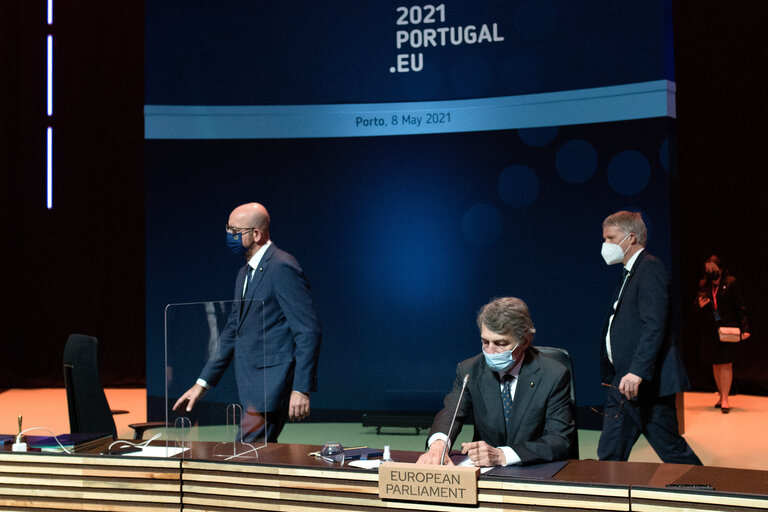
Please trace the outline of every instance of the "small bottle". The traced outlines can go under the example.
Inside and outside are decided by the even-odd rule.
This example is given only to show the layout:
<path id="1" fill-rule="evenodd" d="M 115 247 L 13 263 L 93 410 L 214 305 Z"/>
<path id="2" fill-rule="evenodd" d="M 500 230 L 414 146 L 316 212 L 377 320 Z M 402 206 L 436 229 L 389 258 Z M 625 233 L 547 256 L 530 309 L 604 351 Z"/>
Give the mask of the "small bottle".
<path id="1" fill-rule="evenodd" d="M 390 446 L 385 444 L 382 458 L 382 462 L 391 462 L 393 461 L 391 457 Z"/>

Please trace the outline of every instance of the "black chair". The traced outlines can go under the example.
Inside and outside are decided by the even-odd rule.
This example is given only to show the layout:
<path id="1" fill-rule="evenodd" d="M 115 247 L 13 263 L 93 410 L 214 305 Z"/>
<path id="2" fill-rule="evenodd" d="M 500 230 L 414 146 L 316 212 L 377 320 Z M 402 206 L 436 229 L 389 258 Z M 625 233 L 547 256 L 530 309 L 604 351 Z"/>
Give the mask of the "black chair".
<path id="1" fill-rule="evenodd" d="M 570 374 L 570 384 L 571 390 L 570 405 L 575 428 L 571 441 L 571 449 L 569 454 L 569 458 L 579 460 L 578 430 L 576 398 L 575 391 L 575 382 L 573 364 L 570 354 L 564 349 L 560 348 L 543 346 L 534 346 L 544 356 L 556 360 L 565 366 L 568 370 Z"/>
<path id="2" fill-rule="evenodd" d="M 117 436 L 116 426 L 112 415 L 118 411 L 111 411 L 99 377 L 98 366 L 98 342 L 95 337 L 77 334 L 71 334 L 68 339 L 65 346 L 63 362 L 64 370 L 64 376 L 70 423 L 70 433 L 103 433 L 110 434 L 114 440 Z M 152 422 L 128 425 L 134 430 L 134 439 L 142 440 L 144 431 L 149 429 L 164 427 L 165 422 Z"/>

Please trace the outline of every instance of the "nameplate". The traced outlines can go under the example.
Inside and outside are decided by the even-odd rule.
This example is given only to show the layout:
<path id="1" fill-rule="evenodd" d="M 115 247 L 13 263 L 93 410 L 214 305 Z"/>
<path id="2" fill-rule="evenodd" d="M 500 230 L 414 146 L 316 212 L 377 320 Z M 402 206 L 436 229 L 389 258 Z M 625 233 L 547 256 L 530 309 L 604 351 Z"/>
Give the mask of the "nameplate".
<path id="1" fill-rule="evenodd" d="M 477 492 L 477 483 L 480 469 L 475 467 L 440 466 L 434 465 L 399 463 L 384 463 L 379 468 L 379 498 L 384 499 L 401 500 L 442 503 L 477 505 L 478 501 Z"/>

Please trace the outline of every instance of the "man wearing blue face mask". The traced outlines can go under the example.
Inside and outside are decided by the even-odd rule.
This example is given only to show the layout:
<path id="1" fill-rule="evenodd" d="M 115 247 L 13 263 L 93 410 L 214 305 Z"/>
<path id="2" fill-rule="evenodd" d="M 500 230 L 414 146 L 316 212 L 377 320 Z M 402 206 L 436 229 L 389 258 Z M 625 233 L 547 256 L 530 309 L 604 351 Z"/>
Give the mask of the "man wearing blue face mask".
<path id="1" fill-rule="evenodd" d="M 670 328 L 669 301 L 670 285 L 667 270 L 661 262 L 645 250 L 647 231 L 640 213 L 621 211 L 607 217 L 603 223 L 603 243 L 601 253 L 607 265 L 622 263 L 624 270 L 609 308 L 600 339 L 602 381 L 607 390 L 602 432 L 598 447 L 599 460 L 627 460 L 632 449 L 640 434 L 644 434 L 662 461 L 683 464 L 702 464 L 699 459 L 678 431 L 675 400 L 677 392 L 691 389 L 675 343 L 673 329 Z"/>
<path id="2" fill-rule="evenodd" d="M 477 317 L 482 346 L 480 354 L 459 363 L 452 391 L 445 397 L 443 410 L 438 413 L 431 428 L 427 452 L 421 455 L 418 462 L 428 464 L 440 464 L 446 442 L 453 443 L 468 418 L 474 417 L 474 435 L 472 443 L 462 443 L 462 453 L 466 454 L 475 466 L 497 466 L 546 462 L 567 459 L 575 430 L 570 405 L 570 376 L 568 370 L 557 361 L 544 357 L 531 345 L 535 331 L 527 305 L 519 298 L 507 297 L 494 300 L 481 309 Z M 466 375 L 470 375 L 462 398 L 461 391 Z M 456 417 L 454 427 L 450 428 L 455 411 Z M 446 455 L 444 463 L 453 464 Z"/>
<path id="3" fill-rule="evenodd" d="M 235 208 L 230 215 L 226 228 L 227 244 L 232 252 L 245 258 L 246 264 L 240 269 L 235 286 L 235 305 L 220 336 L 220 349 L 211 354 L 196 383 L 178 399 L 172 409 L 190 411 L 210 386 L 216 385 L 232 359 L 235 363 L 235 374 L 243 415 L 241 430 L 245 443 L 266 437 L 269 442 L 275 442 L 287 419 L 297 421 L 306 418 L 310 411 L 310 392 L 316 391 L 316 378 L 321 329 L 313 304 L 309 284 L 300 266 L 293 256 L 277 248 L 270 239 L 270 217 L 265 207 L 257 203 L 248 203 Z M 266 383 L 266 391 L 259 383 Z"/>

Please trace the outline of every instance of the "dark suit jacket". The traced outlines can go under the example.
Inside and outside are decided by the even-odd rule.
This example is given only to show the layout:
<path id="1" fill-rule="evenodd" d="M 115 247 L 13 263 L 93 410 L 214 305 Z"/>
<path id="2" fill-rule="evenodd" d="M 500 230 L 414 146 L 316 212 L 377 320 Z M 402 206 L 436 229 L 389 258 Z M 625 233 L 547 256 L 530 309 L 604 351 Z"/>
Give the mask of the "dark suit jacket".
<path id="1" fill-rule="evenodd" d="M 675 334 L 670 325 L 669 303 L 670 289 L 669 276 L 664 264 L 644 250 L 639 255 L 628 278 L 611 326 L 611 341 L 613 364 L 608 360 L 605 345 L 605 337 L 613 304 L 610 304 L 600 339 L 601 353 L 601 370 L 603 382 L 617 385 L 621 378 L 628 373 L 632 373 L 644 379 L 640 388 L 639 399 L 670 395 L 691 388 L 675 342 Z"/>
<path id="2" fill-rule="evenodd" d="M 714 301 L 711 282 L 704 279 L 699 281 L 698 292 L 711 300 L 705 307 L 700 309 L 697 296 L 694 308 L 699 329 L 699 334 L 701 343 L 700 352 L 702 362 L 708 364 L 738 361 L 741 354 L 737 343 L 724 343 L 719 340 L 718 327 L 739 327 L 743 333 L 750 332 L 747 310 L 738 282 L 733 276 L 724 275 L 718 286 L 717 298 L 718 312 L 720 316 L 720 322 L 715 321 L 714 310 Z"/>
<path id="3" fill-rule="evenodd" d="M 450 437 L 452 445 L 463 425 L 469 418 L 474 417 L 474 441 L 482 440 L 495 447 L 509 446 L 518 454 L 523 464 L 561 460 L 567 459 L 571 444 L 570 436 L 574 434 L 574 424 L 570 407 L 570 375 L 567 369 L 558 362 L 540 355 L 536 348 L 528 348 L 519 374 L 512 412 L 513 421 L 508 433 L 505 426 L 498 373 L 490 369 L 481 354 L 459 363 L 452 391 L 445 397 L 443 410 L 438 413 L 431 428 L 430 436 L 438 431 L 447 434 L 455 410 L 465 374 L 471 375 L 456 418 L 456 423 Z"/>
<path id="4" fill-rule="evenodd" d="M 316 390 L 316 375 L 321 335 L 321 329 L 312 301 L 309 284 L 298 263 L 291 255 L 277 248 L 273 243 L 266 251 L 241 302 L 241 297 L 247 264 L 240 269 L 235 284 L 235 302 L 220 337 L 220 352 L 211 355 L 199 377 L 215 386 L 231 360 L 235 359 L 235 373 L 241 405 L 259 412 L 280 410 L 287 407 L 291 390 L 308 393 Z"/>
<path id="5" fill-rule="evenodd" d="M 721 318 L 720 322 L 712 330 L 716 332 L 718 327 L 722 326 L 729 327 L 740 327 L 742 332 L 750 332 L 747 313 L 747 308 L 740 288 L 734 276 L 726 275 L 721 280 L 718 286 L 717 299 L 718 311 Z M 709 319 L 714 320 L 714 302 L 711 282 L 704 279 L 699 281 L 698 292 L 705 295 L 711 301 L 703 308 L 698 308 L 698 297 L 696 303 L 696 311 L 703 314 Z"/>

